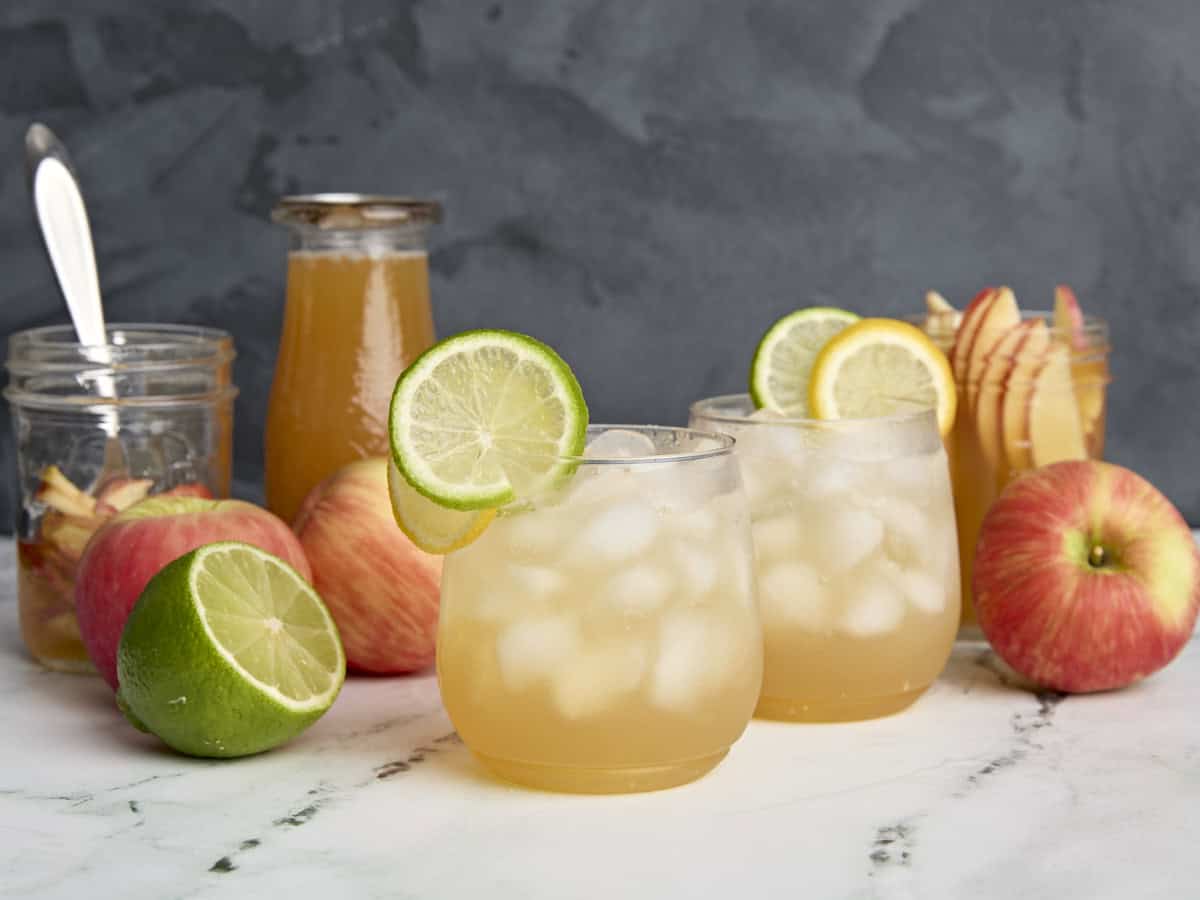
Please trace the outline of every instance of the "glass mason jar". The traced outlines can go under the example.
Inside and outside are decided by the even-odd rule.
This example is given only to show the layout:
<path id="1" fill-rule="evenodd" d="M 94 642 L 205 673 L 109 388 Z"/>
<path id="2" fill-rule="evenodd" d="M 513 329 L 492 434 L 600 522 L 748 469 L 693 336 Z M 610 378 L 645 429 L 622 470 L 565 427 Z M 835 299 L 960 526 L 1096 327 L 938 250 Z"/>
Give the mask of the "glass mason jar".
<path id="1" fill-rule="evenodd" d="M 566 485 L 503 509 L 475 542 L 445 558 L 436 660 L 443 702 L 464 743 L 494 772 L 511 781 L 554 791 L 609 793 L 655 790 L 695 780 L 718 764 L 750 720 L 761 684 L 762 638 L 754 596 L 749 520 L 731 438 L 681 429 L 633 426 L 594 426 L 588 429 L 592 445 Z"/>
<path id="2" fill-rule="evenodd" d="M 691 406 L 691 425 L 733 434 L 750 507 L 759 599 L 765 642 L 763 689 L 756 714 L 765 718 L 804 721 L 839 721 L 865 719 L 897 712 L 914 702 L 941 673 L 952 647 L 960 613 L 958 557 L 947 459 L 933 410 L 885 418 L 824 421 L 778 417 L 755 409 L 748 395 L 728 395 L 700 401 Z"/>
<path id="3" fill-rule="evenodd" d="M 958 382 L 958 412 L 954 428 L 947 440 L 958 530 L 963 603 L 963 637 L 979 636 L 971 592 L 974 553 L 983 518 L 1003 487 L 1019 473 L 1064 459 L 1101 459 L 1104 451 L 1109 344 L 1107 323 L 1087 316 L 1080 331 L 1073 335 L 1049 325 L 1054 315 L 1043 312 L 1024 312 L 1021 337 L 1014 332 L 1010 340 L 988 340 L 996 345 L 975 383 Z M 955 331 L 922 323 L 929 336 L 947 354 L 954 344 Z"/>
<path id="4" fill-rule="evenodd" d="M 214 328 L 151 324 L 109 325 L 107 346 L 82 347 L 71 326 L 52 326 L 19 332 L 9 337 L 7 364 L 9 383 L 4 393 L 13 416 L 19 483 L 16 534 L 18 545 L 18 598 L 22 636 L 30 654 L 49 667 L 70 672 L 92 669 L 81 641 L 74 611 L 74 570 L 89 536 L 108 518 L 150 493 L 169 493 L 227 497 L 231 475 L 233 404 L 237 392 L 230 375 L 234 351 L 231 335 Z"/>
<path id="5" fill-rule="evenodd" d="M 265 494 L 268 507 L 286 521 L 292 522 L 306 494 L 327 475 L 355 459 L 383 455 L 388 451 L 387 418 L 391 392 L 401 371 L 435 341 L 429 291 L 426 240 L 429 225 L 440 220 L 440 205 L 427 201 L 359 194 L 322 194 L 281 198 L 272 216 L 291 230 L 285 310 L 265 428 Z"/>

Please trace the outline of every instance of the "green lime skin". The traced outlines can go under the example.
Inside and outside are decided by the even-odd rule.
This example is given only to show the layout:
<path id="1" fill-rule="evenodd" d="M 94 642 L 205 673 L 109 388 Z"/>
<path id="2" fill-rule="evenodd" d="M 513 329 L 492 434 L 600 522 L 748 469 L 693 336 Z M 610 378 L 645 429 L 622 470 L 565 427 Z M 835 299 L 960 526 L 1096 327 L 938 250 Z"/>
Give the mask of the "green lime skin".
<path id="1" fill-rule="evenodd" d="M 205 627 L 189 590 L 191 570 L 203 546 L 171 562 L 150 580 L 127 619 L 118 648 L 118 705 L 135 726 L 153 733 L 176 751 L 196 757 L 231 758 L 261 753 L 291 740 L 317 721 L 332 704 L 345 679 L 344 653 L 334 689 L 309 709 L 288 706 L 252 681 L 221 654 Z"/>

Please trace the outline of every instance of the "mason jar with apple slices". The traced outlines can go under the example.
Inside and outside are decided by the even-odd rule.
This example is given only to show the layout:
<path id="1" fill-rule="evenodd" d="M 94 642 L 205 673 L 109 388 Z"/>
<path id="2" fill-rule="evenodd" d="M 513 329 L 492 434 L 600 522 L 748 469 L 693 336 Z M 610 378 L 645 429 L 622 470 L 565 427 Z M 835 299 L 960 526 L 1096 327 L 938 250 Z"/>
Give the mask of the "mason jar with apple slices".
<path id="1" fill-rule="evenodd" d="M 963 602 L 962 633 L 965 638 L 980 637 L 971 592 L 975 550 L 984 516 L 1001 491 L 1016 475 L 1058 461 L 1102 458 L 1105 443 L 1106 391 L 1110 379 L 1108 326 L 1102 320 L 1078 314 L 1073 324 L 1060 313 L 1019 311 L 1010 292 L 1000 288 L 990 316 L 972 326 L 969 318 L 964 321 L 969 334 L 960 333 L 949 320 L 925 319 L 924 329 L 951 359 L 958 391 L 958 413 L 953 431 L 947 439 L 959 544 Z"/>
<path id="2" fill-rule="evenodd" d="M 232 337 L 221 329 L 156 324 L 110 324 L 108 345 L 82 347 L 70 326 L 42 327 L 14 333 L 8 340 L 8 400 L 16 434 L 19 489 L 15 527 L 18 552 L 18 596 L 21 633 L 29 653 L 46 667 L 66 671 L 93 671 L 79 631 L 74 595 L 76 570 L 86 544 L 103 523 L 142 498 L 159 493 L 208 497 L 229 495 L 234 397 L 231 371 L 234 352 Z"/>

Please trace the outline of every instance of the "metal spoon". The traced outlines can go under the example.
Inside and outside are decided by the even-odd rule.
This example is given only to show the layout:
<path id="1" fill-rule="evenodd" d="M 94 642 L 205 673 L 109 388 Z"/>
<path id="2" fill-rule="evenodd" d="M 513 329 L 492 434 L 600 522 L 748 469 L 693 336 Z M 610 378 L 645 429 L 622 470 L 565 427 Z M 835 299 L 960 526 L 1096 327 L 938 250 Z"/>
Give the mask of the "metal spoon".
<path id="1" fill-rule="evenodd" d="M 35 122 L 27 131 L 25 140 L 27 173 L 36 215 L 49 257 L 81 346 L 97 348 L 88 357 L 101 366 L 111 365 L 92 237 L 85 205 L 67 149 L 47 126 Z M 106 436 L 103 467 L 96 484 L 103 484 L 109 477 L 126 473 L 125 454 L 118 438 L 119 424 L 116 410 L 107 406 L 100 420 Z M 110 374 L 96 377 L 96 390 L 102 398 L 117 397 L 116 385 Z"/>

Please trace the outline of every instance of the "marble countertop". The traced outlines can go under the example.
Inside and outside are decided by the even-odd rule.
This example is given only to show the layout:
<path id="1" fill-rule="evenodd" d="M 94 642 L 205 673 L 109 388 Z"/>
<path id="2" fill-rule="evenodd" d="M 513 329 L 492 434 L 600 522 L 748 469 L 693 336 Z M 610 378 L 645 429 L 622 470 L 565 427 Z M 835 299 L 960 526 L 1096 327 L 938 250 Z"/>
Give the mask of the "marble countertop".
<path id="1" fill-rule="evenodd" d="M 1132 689 L 1102 696 L 1035 695 L 1015 688 L 983 646 L 960 645 L 941 680 L 910 711 L 884 720 L 842 725 L 801 726 L 755 721 L 721 766 L 696 784 L 660 793 L 618 797 L 557 796 L 510 787 L 486 776 L 457 739 L 439 701 L 435 678 L 351 679 L 331 713 L 290 745 L 259 757 L 219 762 L 177 757 L 125 724 L 99 679 L 50 673 L 27 660 L 17 632 L 12 545 L 0 540 L 0 897 L 357 897 L 448 898 L 687 897 L 922 898 L 1176 898 L 1193 895 L 1200 880 L 1195 827 L 1200 800 L 1200 641 L 1193 641 L 1168 669 Z"/>

